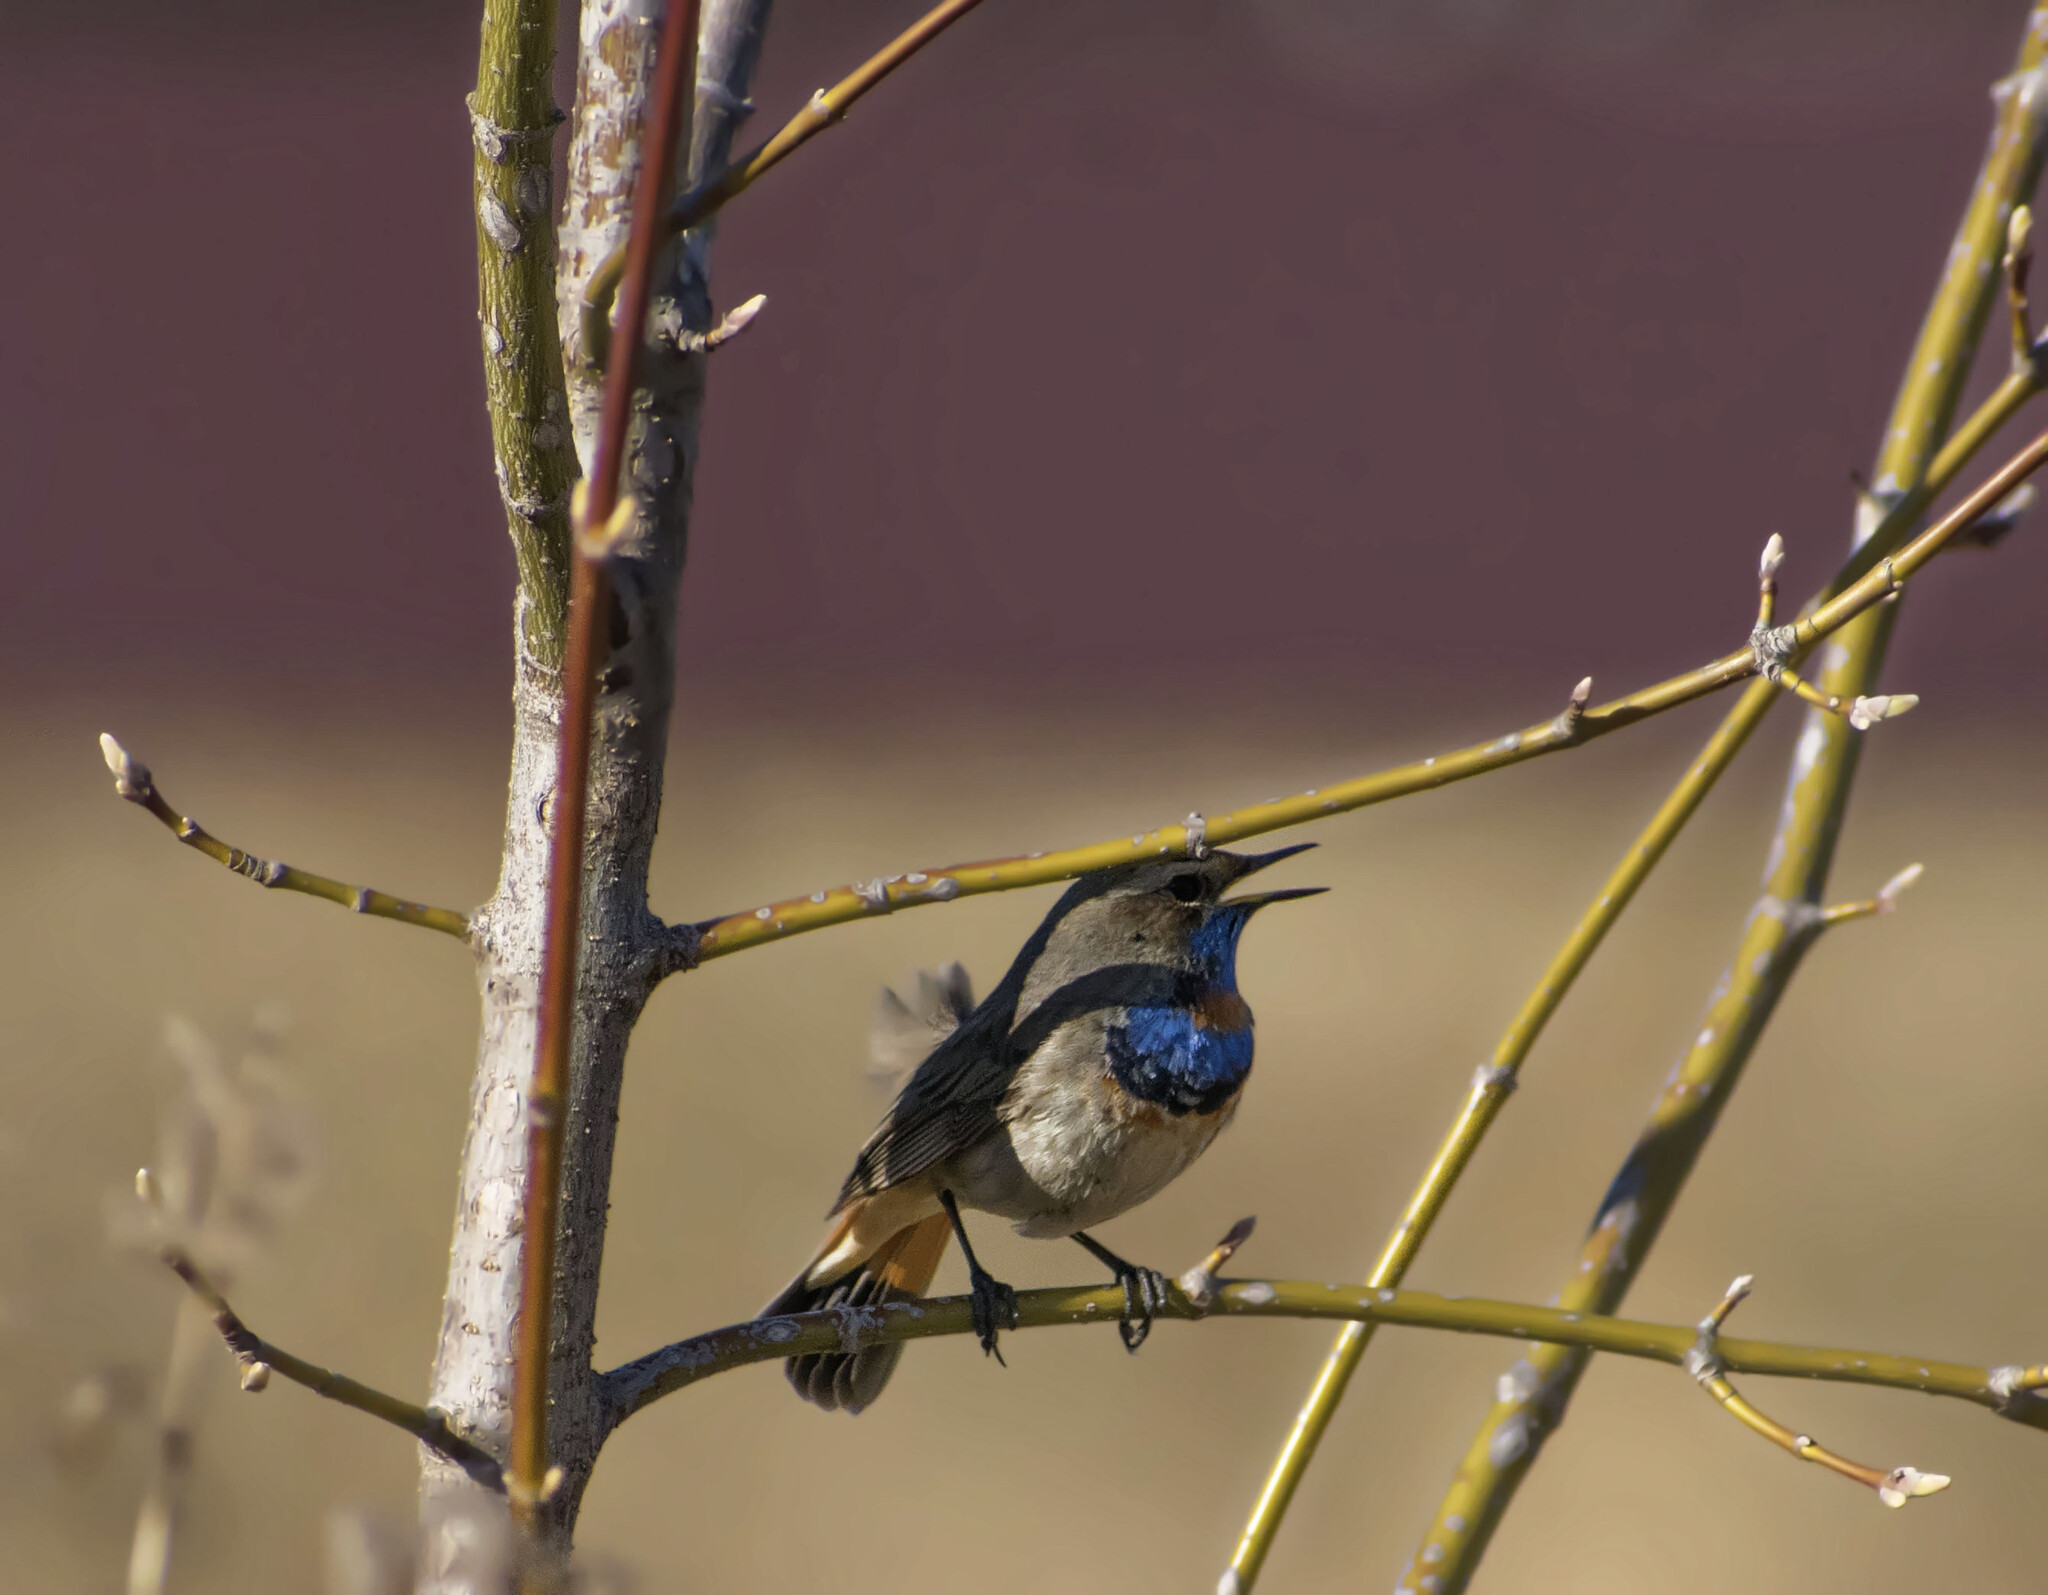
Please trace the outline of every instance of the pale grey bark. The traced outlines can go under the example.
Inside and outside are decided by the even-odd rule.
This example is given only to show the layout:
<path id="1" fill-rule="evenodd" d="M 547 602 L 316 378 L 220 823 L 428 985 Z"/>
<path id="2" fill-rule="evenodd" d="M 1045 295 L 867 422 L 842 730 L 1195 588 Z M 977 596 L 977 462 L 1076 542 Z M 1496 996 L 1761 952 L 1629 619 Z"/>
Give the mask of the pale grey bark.
<path id="1" fill-rule="evenodd" d="M 706 359 L 677 351 L 676 334 L 712 325 L 702 239 L 673 250 L 658 283 L 626 472 L 639 519 L 617 562 L 590 782 L 583 945 L 571 1077 L 555 1292 L 549 1446 L 565 1477 L 548 1510 L 566 1537 L 608 1426 L 591 1360 L 619 1100 L 628 1038 L 654 984 L 688 961 L 694 933 L 666 926 L 648 910 L 646 884 L 660 805 L 673 680 L 676 601 L 685 548 Z M 521 649 L 514 686 L 514 738 L 501 882 L 476 919 L 483 1015 L 441 1329 L 429 1399 L 460 1430 L 503 1456 L 509 1437 L 526 1134 L 525 1097 L 534 1060 L 547 864 L 547 808 L 555 782 L 562 684 Z M 661 19 L 662 0 L 589 0 L 580 16 L 577 91 L 558 267 L 574 439 L 587 468 L 601 396 L 601 379 L 582 365 L 574 308 L 593 269 L 624 240 Z M 744 105 L 769 9 L 768 0 L 706 0 L 691 177 L 723 162 Z M 423 1452 L 424 1519 L 431 1530 L 419 1588 L 439 1592 L 469 1588 L 456 1520 L 491 1508 L 461 1471 Z"/>

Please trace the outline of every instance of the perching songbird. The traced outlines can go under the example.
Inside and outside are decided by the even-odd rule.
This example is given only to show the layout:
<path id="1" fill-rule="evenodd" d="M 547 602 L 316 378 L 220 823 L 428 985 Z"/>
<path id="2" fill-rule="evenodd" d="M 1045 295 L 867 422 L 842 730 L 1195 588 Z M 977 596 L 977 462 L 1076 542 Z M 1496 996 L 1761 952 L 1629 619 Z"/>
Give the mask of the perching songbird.
<path id="1" fill-rule="evenodd" d="M 854 1162 L 815 1257 L 759 1316 L 922 1297 L 952 1236 L 958 1234 L 969 1267 L 975 1328 L 985 1352 L 995 1352 L 998 1329 L 1016 1324 L 1016 1293 L 980 1267 L 959 1216 L 966 1207 L 1009 1219 L 1027 1237 L 1071 1237 L 1112 1271 L 1126 1294 L 1120 1333 L 1134 1352 L 1167 1294 L 1163 1276 L 1124 1261 L 1085 1232 L 1152 1197 L 1193 1162 L 1232 1118 L 1253 1059 L 1253 1015 L 1237 989 L 1236 950 L 1247 920 L 1268 903 L 1314 895 L 1324 888 L 1296 888 L 1223 900 L 1234 883 L 1313 844 L 1252 856 L 1226 853 L 1111 867 L 1077 879 L 1027 941 L 1003 979 L 977 1007 L 956 965 L 936 992 L 952 1027 L 918 1066 Z M 785 1371 L 800 1395 L 826 1409 L 863 1410 L 882 1392 L 903 1349 L 891 1343 L 852 1353 L 819 1353 L 788 1359 Z"/>

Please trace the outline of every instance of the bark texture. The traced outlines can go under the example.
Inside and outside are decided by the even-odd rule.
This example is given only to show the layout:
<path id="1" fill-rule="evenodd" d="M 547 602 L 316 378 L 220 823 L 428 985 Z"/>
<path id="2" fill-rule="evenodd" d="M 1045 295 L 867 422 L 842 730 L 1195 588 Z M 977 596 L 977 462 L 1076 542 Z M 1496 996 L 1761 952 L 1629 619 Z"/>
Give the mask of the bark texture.
<path id="1" fill-rule="evenodd" d="M 659 811 L 673 683 L 676 598 L 684 560 L 705 359 L 678 351 L 677 334 L 712 325 L 704 240 L 689 238 L 671 250 L 657 286 L 625 475 L 638 518 L 616 566 L 590 778 L 582 952 L 572 1061 L 553 1313 L 550 1450 L 564 1477 L 549 1506 L 549 1522 L 566 1540 L 608 1425 L 592 1364 L 594 1326 L 624 1061 L 630 1035 L 652 986 L 687 959 L 689 933 L 668 928 L 648 908 L 646 884 Z M 558 651 L 535 645 L 563 604 L 555 561 L 522 557 L 515 649 L 514 734 L 501 881 L 475 919 L 483 1013 L 441 1327 L 429 1399 L 458 1429 L 502 1457 L 508 1448 L 526 1145 L 526 1098 L 535 1056 L 549 829 L 562 701 Z M 580 16 L 577 94 L 556 282 L 518 281 L 573 308 L 594 268 L 624 241 L 663 7 L 659 0 L 591 0 Z M 767 0 L 709 0 L 703 11 L 692 177 L 726 157 L 766 26 Z M 471 1587 L 462 1519 L 493 1509 L 461 1471 L 423 1453 L 424 1516 L 431 1533 L 419 1588 L 450 1592 Z M 603 380 L 567 350 L 566 412 L 577 454 L 588 464 Z M 478 202 L 488 292 L 490 248 L 532 248 L 535 228 L 495 236 Z M 508 459 L 497 427 L 500 482 L 519 484 L 532 464 Z M 518 543 L 527 519 L 507 494 Z M 486 363 L 498 359 L 486 320 Z"/>

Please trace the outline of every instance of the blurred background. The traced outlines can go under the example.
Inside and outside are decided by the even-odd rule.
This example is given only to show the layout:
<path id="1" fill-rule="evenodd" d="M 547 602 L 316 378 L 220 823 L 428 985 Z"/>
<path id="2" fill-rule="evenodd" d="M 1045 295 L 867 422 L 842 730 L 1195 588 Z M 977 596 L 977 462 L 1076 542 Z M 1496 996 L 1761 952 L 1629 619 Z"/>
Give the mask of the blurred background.
<path id="1" fill-rule="evenodd" d="M 727 217 L 716 262 L 722 302 L 765 291 L 771 309 L 716 365 L 684 603 L 680 700 L 655 907 L 689 919 L 857 876 L 1085 840 L 1407 759 L 1552 713 L 1581 674 L 1617 691 L 1724 651 L 1748 626 L 1757 546 L 1782 531 L 1794 593 L 1824 579 L 1970 178 L 2025 9 L 2014 2 L 992 0 Z M 15 532 L 0 542 L 1 960 L 0 1543 L 38 1590 L 120 1587 L 176 1285 L 108 1244 L 105 1205 L 149 1158 L 179 1074 L 162 1036 L 179 1014 L 234 1051 L 259 1011 L 293 1015 L 278 1057 L 321 1144 L 318 1187 L 237 1278 L 237 1303 L 262 1334 L 409 1396 L 431 1356 L 476 1011 L 466 958 L 441 940 L 248 890 L 115 800 L 91 739 L 110 729 L 154 767 L 169 799 L 238 845 L 414 897 L 468 906 L 491 890 L 505 757 L 510 562 L 492 481 L 476 348 L 467 117 L 474 7 L 12 4 L 0 61 L 14 215 L 0 456 Z M 1926 699 L 1866 760 L 1835 895 L 1860 896 L 1915 858 L 1929 874 L 1898 917 L 1835 931 L 1810 959 L 1629 1306 L 1633 1315 L 1691 1322 L 1738 1271 L 1760 1275 L 1744 1332 L 1996 1362 L 2041 1360 L 2042 1077 L 2044 541 L 2027 527 L 1996 552 L 1943 561 L 1910 599 L 1885 683 Z M 621 1431 L 592 1484 L 582 1540 L 652 1590 L 1209 1588 L 1330 1332 L 1318 1325 L 1165 1325 L 1133 1360 L 1106 1333 L 1017 1336 L 1005 1373 L 960 1341 L 915 1349 L 884 1403 L 855 1422 L 802 1408 L 766 1367 L 675 1397 Z M 1262 1026 L 1259 1074 L 1232 1134 L 1110 1243 L 1177 1272 L 1243 1212 L 1261 1216 L 1245 1271 L 1357 1278 L 1501 1026 L 1719 709 L 1704 705 L 1572 756 L 1327 824 L 1288 879 L 1338 889 L 1258 924 L 1243 973 Z M 1918 1589 L 1965 1566 L 1979 1589 L 2033 1589 L 2047 1547 L 2042 1436 L 1918 1397 L 1751 1382 L 1761 1405 L 1856 1457 L 1952 1472 L 1956 1488 L 1903 1514 L 1746 1436 L 1670 1368 L 1600 1363 L 1497 1540 L 1478 1590 Z M 1049 900 L 1034 892 L 888 918 L 713 965 L 659 993 L 635 1042 L 600 1331 L 606 1362 L 748 1313 L 792 1272 L 883 1097 L 862 1071 L 875 988 L 956 956 L 987 986 Z M 1794 718 L 1782 712 L 1688 834 L 1561 1015 L 1412 1279 L 1422 1289 L 1542 1299 L 1693 1024 L 1754 890 Z M 175 1589 L 311 1588 L 332 1509 L 411 1510 L 407 1443 L 290 1386 L 243 1398 L 223 1352 L 201 1428 Z M 1389 1331 L 1368 1359 L 1268 1567 L 1271 1590 L 1393 1582 L 1515 1348 Z M 756 97 L 768 127 L 906 23 L 920 5 L 780 0 Z M 992 1266 L 1022 1286 L 1086 1278 L 1078 1254 L 989 1234 Z"/>

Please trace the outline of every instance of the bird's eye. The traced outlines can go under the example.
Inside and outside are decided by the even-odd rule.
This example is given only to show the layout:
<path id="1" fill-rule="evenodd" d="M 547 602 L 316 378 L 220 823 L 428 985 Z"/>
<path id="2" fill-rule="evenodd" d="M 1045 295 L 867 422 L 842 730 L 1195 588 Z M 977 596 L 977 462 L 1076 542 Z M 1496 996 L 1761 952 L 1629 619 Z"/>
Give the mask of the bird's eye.
<path id="1" fill-rule="evenodd" d="M 1192 874 L 1183 874 L 1172 879 L 1168 884 L 1168 889 L 1172 896 L 1183 903 L 1193 903 L 1202 896 L 1203 884 L 1199 876 Z"/>

